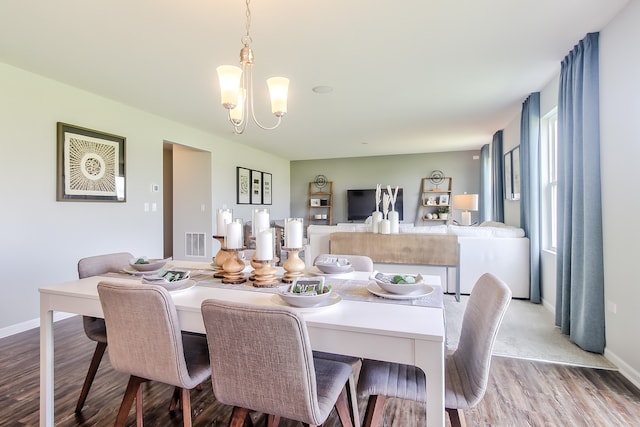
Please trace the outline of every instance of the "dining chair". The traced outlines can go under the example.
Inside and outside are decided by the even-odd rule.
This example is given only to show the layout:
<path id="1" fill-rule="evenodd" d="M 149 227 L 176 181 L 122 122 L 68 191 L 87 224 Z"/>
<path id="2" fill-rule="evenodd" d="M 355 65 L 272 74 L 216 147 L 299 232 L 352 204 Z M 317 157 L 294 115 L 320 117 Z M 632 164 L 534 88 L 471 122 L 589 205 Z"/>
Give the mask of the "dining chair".
<path id="1" fill-rule="evenodd" d="M 350 375 L 348 392 L 347 396 L 349 403 L 353 421 L 355 425 L 360 425 L 360 420 L 357 395 L 357 382 L 362 363 L 360 358 L 323 352 L 314 352 L 314 357 L 329 359 L 338 361 L 352 365 L 352 374 Z M 336 257 L 348 259 L 355 271 L 373 272 L 374 267 L 371 258 L 367 256 L 355 255 L 331 254 L 320 254 L 314 260 L 314 266 L 317 261 L 326 257 Z"/>
<path id="2" fill-rule="evenodd" d="M 130 375 L 127 387 L 115 422 L 115 426 L 124 426 L 134 401 L 136 401 L 136 424 L 141 427 L 143 419 L 142 402 L 143 398 L 141 384 L 150 381 L 158 381 L 175 387 L 170 410 L 175 408 L 177 399 L 181 404 L 184 427 L 191 427 L 191 408 L 190 391 L 208 378 L 211 374 L 205 335 L 195 334 L 182 334 L 178 317 L 171 295 L 163 286 L 144 284 L 128 284 L 103 281 L 98 284 L 98 293 L 104 314 L 109 343 L 109 358 L 114 369 Z"/>
<path id="3" fill-rule="evenodd" d="M 265 306 L 208 299 L 202 302 L 201 307 L 210 353 L 213 392 L 219 402 L 234 407 L 229 426 L 242 427 L 249 416 L 249 411 L 256 411 L 268 414 L 268 426 L 276 426 L 282 418 L 299 421 L 312 426 L 320 426 L 327 418 L 335 406 L 343 427 L 352 426 L 347 405 L 345 387 L 352 369 L 348 364 L 313 357 L 305 321 L 298 313 L 289 307 Z"/>
<path id="4" fill-rule="evenodd" d="M 336 258 L 337 257 L 347 259 L 350 263 L 355 271 L 372 272 L 374 267 L 373 262 L 370 257 L 366 256 L 358 255 L 329 254 L 328 254 L 319 254 L 314 260 L 314 266 L 318 260 L 328 257 Z"/>
<path id="5" fill-rule="evenodd" d="M 463 318 L 459 343 L 456 350 L 445 358 L 445 407 L 453 427 L 464 425 L 464 415 L 462 410 L 472 408 L 478 404 L 485 394 L 489 376 L 492 350 L 498 330 L 511 299 L 511 290 L 502 280 L 489 273 L 485 273 L 477 281 L 470 295 Z M 426 381 L 424 372 L 413 366 L 364 359 L 358 385 L 359 396 L 369 396 L 363 426 L 381 426 L 385 397 L 390 397 L 426 403 Z"/>
<path id="6" fill-rule="evenodd" d="M 104 320 L 103 319 L 87 316 L 83 316 L 83 325 L 86 336 L 90 339 L 96 342 L 96 345 L 75 410 L 79 414 L 82 410 L 107 346 L 107 338 Z M 133 255 L 126 252 L 120 252 L 87 257 L 80 259 L 77 265 L 79 279 L 107 273 L 121 271 L 124 267 L 128 266 Z"/>

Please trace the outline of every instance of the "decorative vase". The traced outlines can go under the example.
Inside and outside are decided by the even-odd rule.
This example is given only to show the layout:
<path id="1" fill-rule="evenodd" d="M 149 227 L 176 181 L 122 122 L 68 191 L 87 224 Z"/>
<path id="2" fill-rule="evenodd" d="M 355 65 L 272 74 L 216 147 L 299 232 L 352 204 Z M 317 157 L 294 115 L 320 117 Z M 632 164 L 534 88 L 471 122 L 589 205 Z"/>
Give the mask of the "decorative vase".
<path id="1" fill-rule="evenodd" d="M 383 219 L 380 223 L 379 230 L 380 234 L 390 234 L 391 227 L 390 222 L 388 219 Z"/>
<path id="2" fill-rule="evenodd" d="M 379 233 L 380 222 L 382 221 L 383 217 L 382 213 L 379 211 L 374 211 L 372 214 L 372 232 L 375 233 Z"/>
<path id="3" fill-rule="evenodd" d="M 399 214 L 397 211 L 393 210 L 388 213 L 388 216 L 390 224 L 390 233 L 393 234 L 398 234 L 399 232 Z"/>

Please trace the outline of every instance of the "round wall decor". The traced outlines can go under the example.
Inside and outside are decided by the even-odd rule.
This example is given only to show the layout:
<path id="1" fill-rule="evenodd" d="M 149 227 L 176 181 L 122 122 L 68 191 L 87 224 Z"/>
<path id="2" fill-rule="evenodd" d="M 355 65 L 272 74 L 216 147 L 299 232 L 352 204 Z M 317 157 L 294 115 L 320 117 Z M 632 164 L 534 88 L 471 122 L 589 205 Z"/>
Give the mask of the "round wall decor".
<path id="1" fill-rule="evenodd" d="M 325 176 L 321 174 L 319 175 L 317 175 L 314 179 L 314 183 L 318 189 L 320 189 L 324 188 L 327 184 L 328 181 L 327 180 L 326 176 Z"/>
<path id="2" fill-rule="evenodd" d="M 429 179 L 436 186 L 442 183 L 444 179 L 444 174 L 442 171 L 438 170 L 434 170 L 431 174 Z"/>

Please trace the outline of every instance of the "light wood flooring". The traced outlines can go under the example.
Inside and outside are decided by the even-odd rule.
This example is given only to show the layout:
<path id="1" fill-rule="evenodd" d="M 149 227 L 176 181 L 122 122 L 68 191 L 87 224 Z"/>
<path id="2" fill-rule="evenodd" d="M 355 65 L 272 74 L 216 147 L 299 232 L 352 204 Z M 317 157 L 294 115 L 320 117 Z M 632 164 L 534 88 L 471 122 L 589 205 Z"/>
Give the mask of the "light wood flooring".
<path id="1" fill-rule="evenodd" d="M 482 402 L 475 408 L 464 413 L 469 426 L 640 426 L 640 391 L 616 371 L 585 368 L 498 357 L 494 357 L 488 390 Z M 55 426 L 109 426 L 113 424 L 127 381 L 127 376 L 114 371 L 105 356 L 81 416 L 75 416 L 74 410 L 82 382 L 94 348 L 94 343 L 87 339 L 83 332 L 80 316 L 55 323 Z M 0 340 L 0 426 L 37 426 L 39 421 L 39 331 L 35 329 Z M 182 418 L 179 412 L 174 414 L 167 412 L 172 388 L 161 384 L 151 383 L 144 387 L 144 417 L 146 426 L 182 426 Z M 210 382 L 206 382 L 202 390 L 191 391 L 195 426 L 226 426 L 232 409 L 217 402 L 212 392 Z M 424 408 L 416 403 L 388 399 L 385 409 L 385 427 L 425 426 Z M 255 426 L 266 426 L 264 415 L 252 414 Z M 331 427 L 340 425 L 334 410 L 325 426 Z M 300 426 L 300 423 L 285 420 L 280 424 L 285 427 Z M 129 418 L 129 425 L 135 425 L 133 411 Z M 364 399 L 360 406 L 364 413 Z"/>

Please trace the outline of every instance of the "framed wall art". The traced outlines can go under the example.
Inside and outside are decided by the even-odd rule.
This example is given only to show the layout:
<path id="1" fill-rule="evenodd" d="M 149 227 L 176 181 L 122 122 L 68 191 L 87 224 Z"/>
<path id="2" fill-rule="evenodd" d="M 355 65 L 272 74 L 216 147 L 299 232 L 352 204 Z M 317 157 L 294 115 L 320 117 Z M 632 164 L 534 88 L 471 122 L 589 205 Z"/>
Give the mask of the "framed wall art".
<path id="1" fill-rule="evenodd" d="M 262 172 L 255 170 L 251 170 L 251 204 L 262 204 Z"/>
<path id="2" fill-rule="evenodd" d="M 268 205 L 272 205 L 272 174 L 270 173 L 263 172 L 262 177 L 262 204 Z"/>
<path id="3" fill-rule="evenodd" d="M 251 204 L 251 170 L 246 168 L 241 167 L 237 167 L 237 204 Z"/>
<path id="4" fill-rule="evenodd" d="M 57 201 L 93 201 L 126 202 L 125 149 L 125 137 L 85 128 L 60 122 L 57 122 Z"/>

